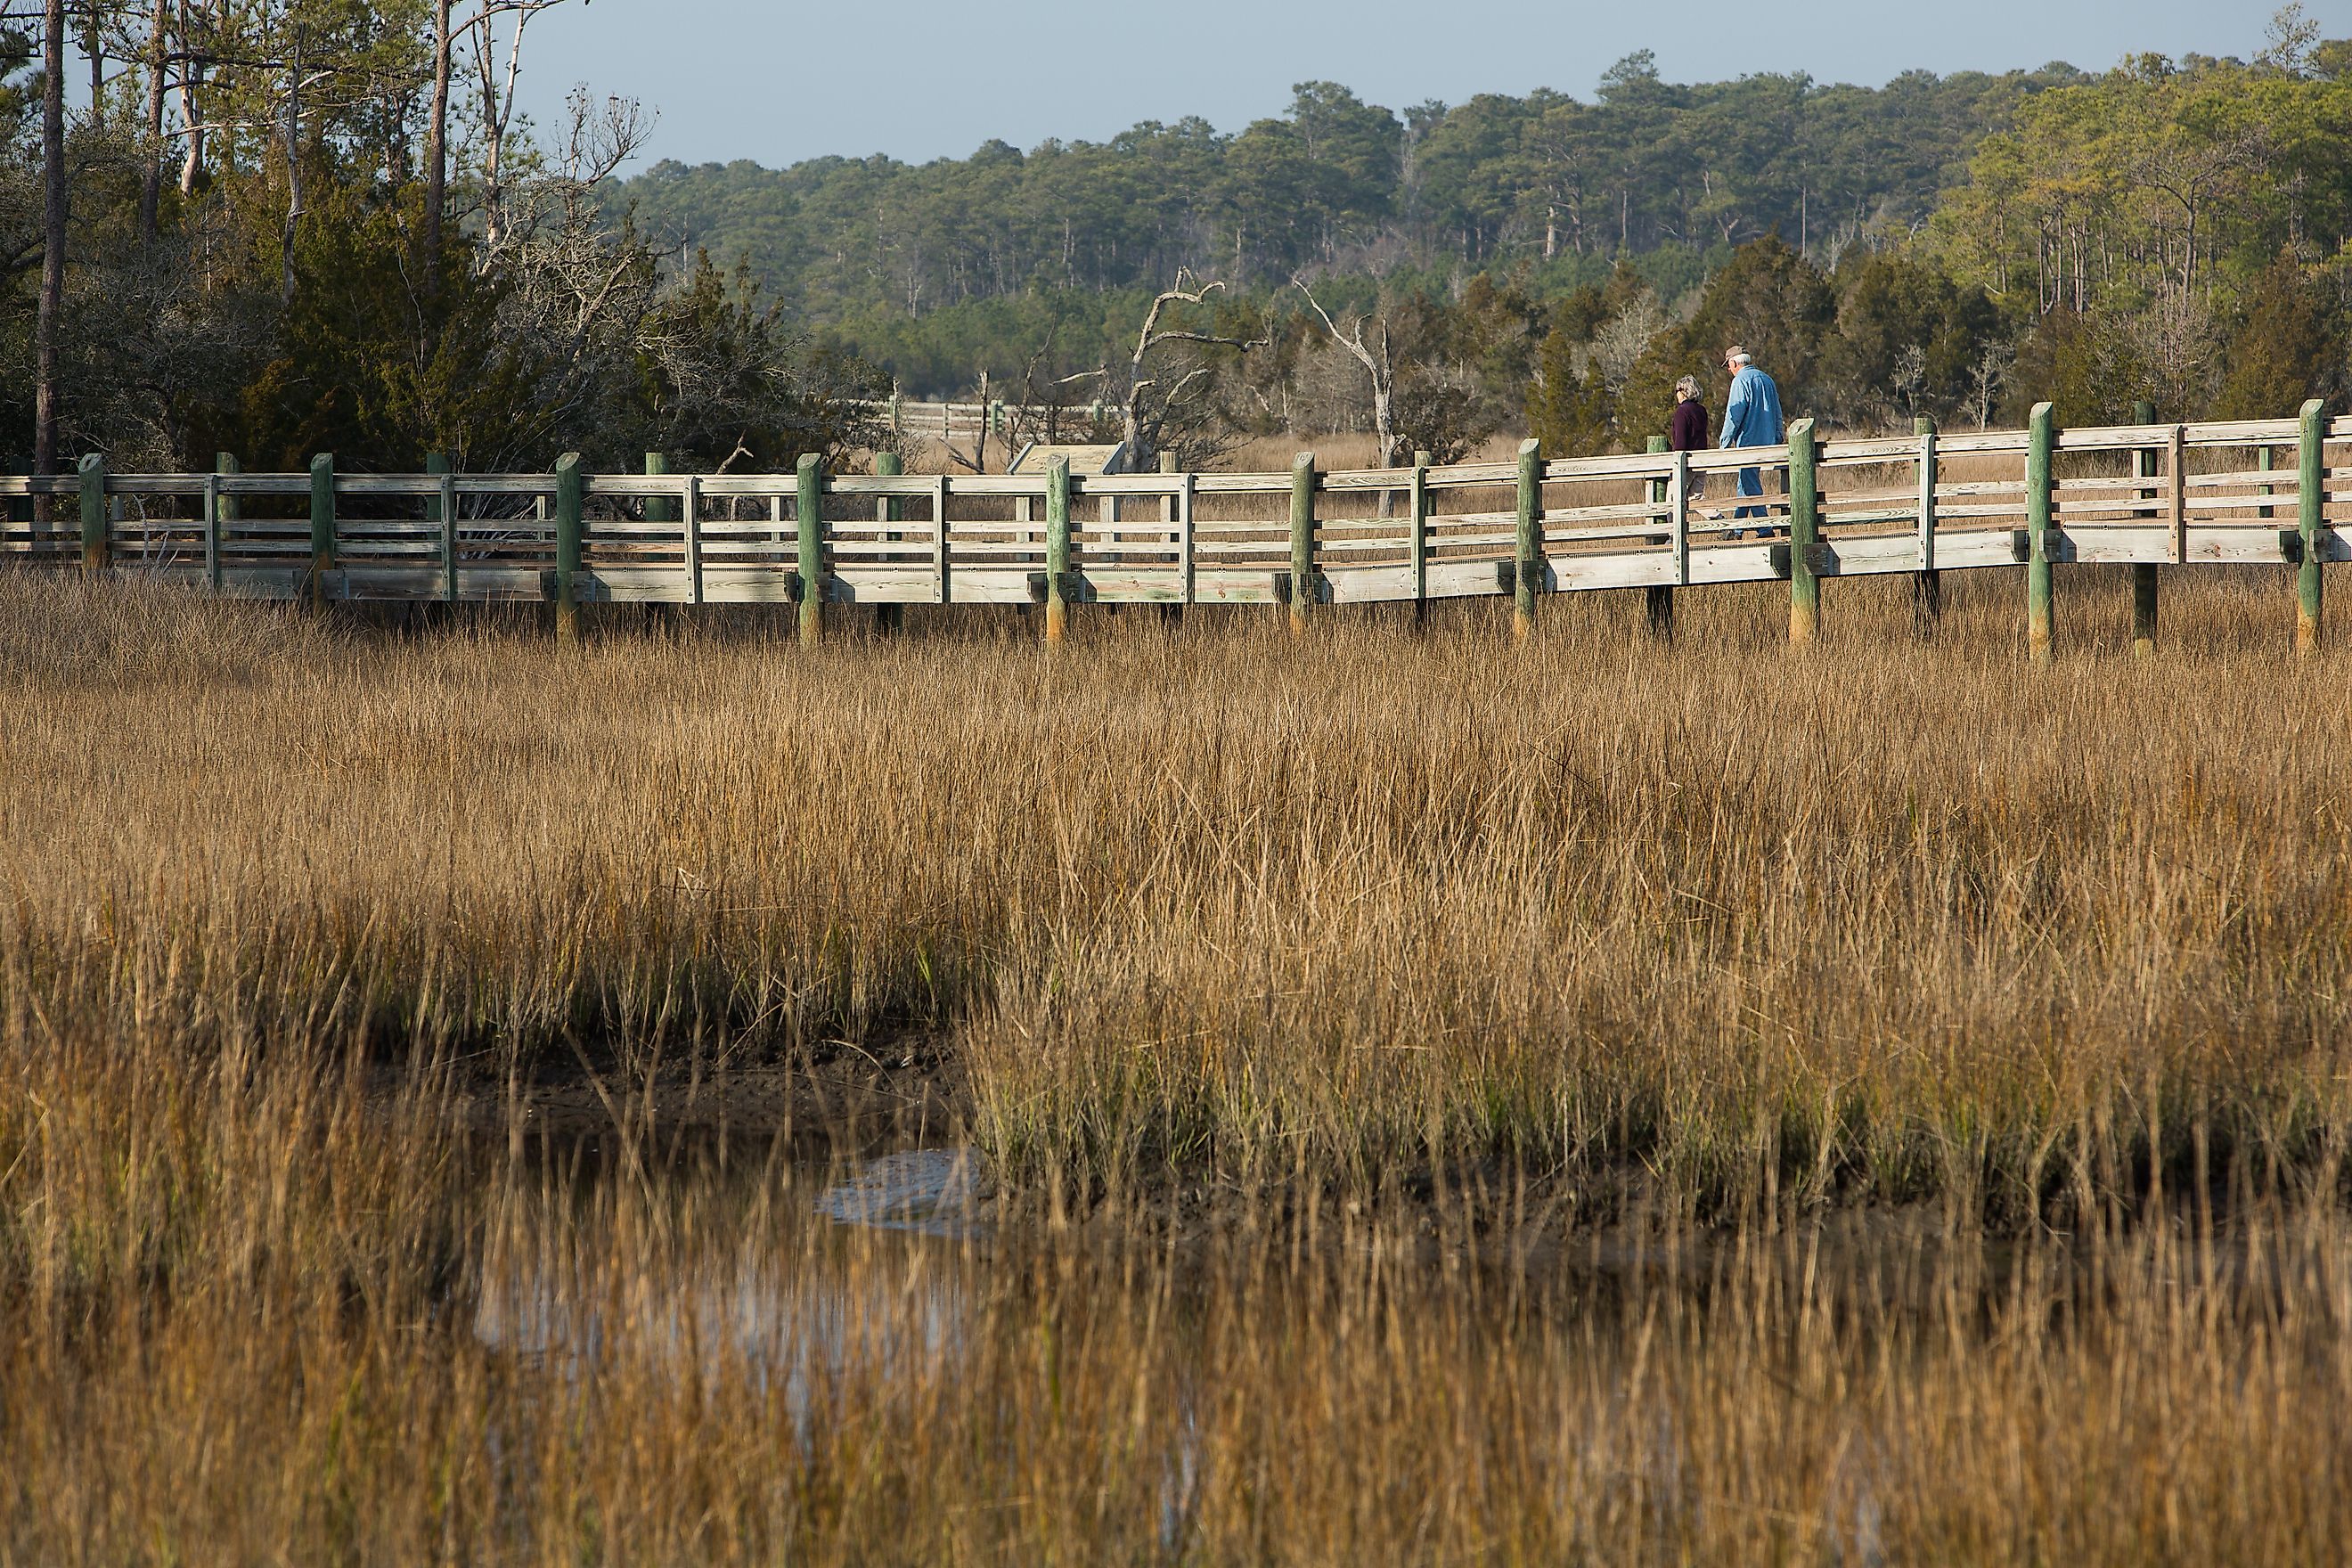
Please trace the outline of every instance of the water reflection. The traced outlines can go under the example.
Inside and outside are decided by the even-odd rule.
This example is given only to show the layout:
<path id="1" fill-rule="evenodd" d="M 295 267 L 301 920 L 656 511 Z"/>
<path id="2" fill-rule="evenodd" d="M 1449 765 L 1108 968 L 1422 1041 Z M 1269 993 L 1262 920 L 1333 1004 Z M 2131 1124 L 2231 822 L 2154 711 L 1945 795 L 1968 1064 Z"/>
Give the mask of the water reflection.
<path id="1" fill-rule="evenodd" d="M 812 1371 L 837 1374 L 846 1366 L 932 1362 L 955 1352 L 964 1335 L 971 1293 L 969 1259 L 954 1243 L 981 1234 L 973 1163 L 965 1150 L 908 1150 L 841 1171 L 788 1171 L 779 1179 L 709 1173 L 668 1181 L 634 1201 L 624 1187 L 596 1180 L 584 1193 L 546 1189 L 513 1197 L 487 1230 L 474 1324 L 476 1338 L 490 1347 L 592 1370 L 613 1355 L 693 1362 L 704 1372 L 784 1377 L 798 1406 Z"/>

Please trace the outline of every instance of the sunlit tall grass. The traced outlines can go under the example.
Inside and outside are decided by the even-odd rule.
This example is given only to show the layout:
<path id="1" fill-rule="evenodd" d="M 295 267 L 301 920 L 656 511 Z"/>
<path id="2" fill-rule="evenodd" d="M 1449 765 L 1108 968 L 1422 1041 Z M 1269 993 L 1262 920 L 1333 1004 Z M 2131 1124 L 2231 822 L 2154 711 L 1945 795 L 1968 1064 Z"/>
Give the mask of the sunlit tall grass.
<path id="1" fill-rule="evenodd" d="M 2063 584 L 2068 657 L 2032 671 L 2010 574 L 1953 577 L 1939 639 L 1914 642 L 1901 584 L 1831 584 L 1822 647 L 1787 651 L 1785 589 L 1691 591 L 1670 649 L 1616 596 L 1551 599 L 1526 647 L 1483 605 L 1432 617 L 1338 616 L 1296 641 L 1271 614 L 1085 615 L 1059 658 L 1022 620 L 909 616 L 908 635 L 798 650 L 747 617 L 653 638 L 627 621 L 567 652 L 517 619 L 396 636 L 279 609 L 11 578 L 0 601 L 0 1560 L 1213 1561 L 1683 1559 L 2259 1562 L 2333 1557 L 2343 1542 L 2347 1261 L 2340 1198 L 2352 916 L 2352 737 L 2341 654 L 2296 664 L 2274 574 L 2178 574 L 2156 661 L 2130 659 L 2122 582 L 2085 571 Z M 789 1127 L 754 1120 L 677 1164 L 661 1120 L 756 1064 L 890 1074 L 909 1055 L 943 1064 L 999 1194 L 989 1240 L 925 1244 L 813 1225 Z M 593 1163 L 533 1130 L 533 1083 L 558 1070 L 592 1080 L 621 1129 Z M 743 1327 L 776 1301 L 802 1334 Z"/>

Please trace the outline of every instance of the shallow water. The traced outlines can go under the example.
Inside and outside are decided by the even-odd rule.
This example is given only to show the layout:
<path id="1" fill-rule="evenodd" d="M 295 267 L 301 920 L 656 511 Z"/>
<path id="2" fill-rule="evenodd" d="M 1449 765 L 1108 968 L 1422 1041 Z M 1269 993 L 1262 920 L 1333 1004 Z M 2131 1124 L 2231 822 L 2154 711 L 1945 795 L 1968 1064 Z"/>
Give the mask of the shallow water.
<path id="1" fill-rule="evenodd" d="M 868 1162 L 817 1196 L 814 1212 L 839 1223 L 943 1237 L 969 1237 L 982 1234 L 976 1156 L 967 1148 L 906 1150 Z"/>

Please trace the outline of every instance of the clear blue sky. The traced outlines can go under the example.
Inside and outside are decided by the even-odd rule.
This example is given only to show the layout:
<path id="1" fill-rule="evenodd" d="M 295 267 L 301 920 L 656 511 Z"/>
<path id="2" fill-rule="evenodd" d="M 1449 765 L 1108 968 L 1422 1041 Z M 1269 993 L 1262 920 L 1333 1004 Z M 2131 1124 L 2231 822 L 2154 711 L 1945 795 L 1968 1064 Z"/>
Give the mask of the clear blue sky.
<path id="1" fill-rule="evenodd" d="M 2097 70 L 2137 50 L 2249 57 L 2260 49 L 2273 6 L 2269 0 L 1975 0 L 1942 6 L 1914 0 L 1620 0 L 1539 5 L 1518 0 L 1223 0 L 1097 10 L 911 0 L 803 5 L 749 0 L 575 0 L 534 22 L 526 56 L 527 105 L 548 125 L 572 83 L 642 100 L 661 116 L 648 156 L 694 163 L 745 158 L 773 167 L 817 155 L 886 153 L 910 161 L 965 154 L 992 136 L 1028 148 L 1048 136 L 1099 141 L 1139 121 L 1200 114 L 1225 131 L 1282 110 L 1297 80 L 1334 79 L 1388 107 L 1546 87 L 1588 97 L 1599 74 L 1622 55 L 1647 47 L 1669 79 L 1706 80 L 1758 71 L 1807 70 L 1818 80 L 1878 84 L 1907 68 L 2003 70 L 2060 60 Z M 2331 37 L 2352 37 L 2352 0 L 2309 0 L 2305 12 Z"/>

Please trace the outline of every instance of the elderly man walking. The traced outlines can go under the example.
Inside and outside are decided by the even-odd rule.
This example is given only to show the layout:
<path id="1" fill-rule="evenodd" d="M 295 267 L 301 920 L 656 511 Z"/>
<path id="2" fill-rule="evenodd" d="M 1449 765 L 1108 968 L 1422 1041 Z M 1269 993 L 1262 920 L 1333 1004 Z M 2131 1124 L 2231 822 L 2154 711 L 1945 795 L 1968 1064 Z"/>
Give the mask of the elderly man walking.
<path id="1" fill-rule="evenodd" d="M 1769 376 L 1755 367 L 1748 351 L 1736 344 L 1726 352 L 1726 364 L 1732 379 L 1719 440 L 1721 448 L 1773 446 L 1785 437 L 1778 387 Z M 1760 468 L 1748 468 L 1738 471 L 1737 489 L 1740 497 L 1762 497 Z M 1768 507 L 1739 507 L 1733 515 L 1738 519 L 1769 517 Z M 1771 538 L 1772 529 L 1768 525 L 1758 528 L 1759 538 Z M 1740 539 L 1741 530 L 1730 530 L 1728 538 Z"/>

